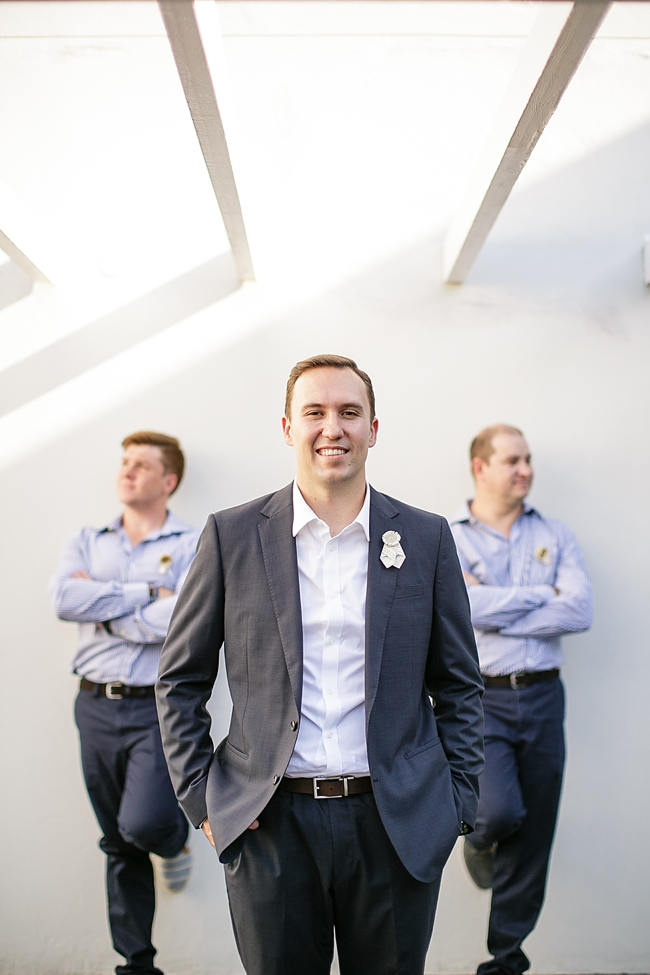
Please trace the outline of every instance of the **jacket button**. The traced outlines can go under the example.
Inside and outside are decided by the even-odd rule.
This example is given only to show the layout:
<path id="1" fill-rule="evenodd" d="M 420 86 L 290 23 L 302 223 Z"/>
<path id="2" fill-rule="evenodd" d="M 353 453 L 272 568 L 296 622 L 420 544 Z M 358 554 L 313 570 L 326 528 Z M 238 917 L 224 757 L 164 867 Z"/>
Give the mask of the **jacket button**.
<path id="1" fill-rule="evenodd" d="M 273 778 L 273 783 L 274 785 L 278 783 L 280 778 L 278 775 L 274 775 Z"/>
<path id="2" fill-rule="evenodd" d="M 292 720 L 290 724 L 291 729 L 292 731 L 296 731 L 298 727 L 298 725 L 297 721 L 293 720 Z"/>

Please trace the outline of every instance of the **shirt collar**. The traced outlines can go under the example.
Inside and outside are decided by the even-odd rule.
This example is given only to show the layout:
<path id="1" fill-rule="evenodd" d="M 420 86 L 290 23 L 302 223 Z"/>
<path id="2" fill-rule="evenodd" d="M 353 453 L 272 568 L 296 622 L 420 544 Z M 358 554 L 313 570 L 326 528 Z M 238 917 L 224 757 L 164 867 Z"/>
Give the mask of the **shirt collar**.
<path id="1" fill-rule="evenodd" d="M 308 524 L 313 521 L 322 521 L 309 506 L 302 495 L 295 479 L 293 485 L 293 509 L 294 513 L 292 530 L 293 538 Z M 370 491 L 367 483 L 366 490 L 363 504 L 358 514 L 351 524 L 359 524 L 363 530 L 367 541 L 370 537 L 369 529 L 370 525 Z"/>
<path id="2" fill-rule="evenodd" d="M 148 541 L 177 534 L 182 534 L 190 530 L 189 527 L 170 511 L 168 510 L 166 520 L 159 530 L 151 533 L 147 536 Z M 122 515 L 118 515 L 115 519 L 104 526 L 100 532 L 119 532 L 122 528 Z"/>
<path id="3" fill-rule="evenodd" d="M 472 514 L 470 507 L 472 499 L 468 499 L 450 520 L 451 524 L 467 523 L 468 524 L 476 524 L 480 521 Z M 523 503 L 523 515 L 533 515 L 541 517 L 538 511 L 525 500 Z"/>

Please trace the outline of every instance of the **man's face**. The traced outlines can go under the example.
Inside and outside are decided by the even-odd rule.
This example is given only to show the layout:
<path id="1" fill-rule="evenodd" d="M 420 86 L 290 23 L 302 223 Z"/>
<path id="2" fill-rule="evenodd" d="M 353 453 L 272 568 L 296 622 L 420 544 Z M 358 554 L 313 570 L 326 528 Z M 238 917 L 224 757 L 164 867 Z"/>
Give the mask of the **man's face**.
<path id="1" fill-rule="evenodd" d="M 492 443 L 494 450 L 487 462 L 479 460 L 474 467 L 477 483 L 496 500 L 504 502 L 522 501 L 530 491 L 533 478 L 530 451 L 525 439 L 520 434 L 501 433 L 494 436 Z"/>
<path id="2" fill-rule="evenodd" d="M 117 491 L 120 502 L 133 507 L 148 507 L 166 499 L 176 485 L 177 475 L 165 472 L 160 448 L 152 445 L 132 444 L 125 449 L 117 480 Z"/>
<path id="3" fill-rule="evenodd" d="M 370 415 L 370 407 L 366 387 L 363 381 L 350 368 L 321 367 L 307 370 L 297 379 L 293 392 L 290 418 L 283 417 L 282 423 L 285 442 L 295 448 L 297 481 L 300 487 L 308 491 L 358 481 L 360 485 L 365 483 L 365 464 L 368 450 L 376 441 L 378 421 Z"/>

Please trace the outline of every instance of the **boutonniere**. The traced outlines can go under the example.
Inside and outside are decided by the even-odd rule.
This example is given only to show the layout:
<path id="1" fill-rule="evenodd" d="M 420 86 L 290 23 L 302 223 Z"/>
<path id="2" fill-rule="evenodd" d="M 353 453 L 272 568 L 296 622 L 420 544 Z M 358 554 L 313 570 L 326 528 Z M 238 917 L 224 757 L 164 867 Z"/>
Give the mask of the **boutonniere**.
<path id="1" fill-rule="evenodd" d="M 550 565 L 551 559 L 551 555 L 549 549 L 544 546 L 540 546 L 535 552 L 535 557 L 537 560 L 545 565 Z"/>
<path id="2" fill-rule="evenodd" d="M 164 574 L 171 568 L 173 560 L 171 556 L 167 554 L 164 554 L 160 557 L 158 570 L 159 574 Z"/>
<path id="3" fill-rule="evenodd" d="M 380 559 L 382 563 L 386 568 L 395 567 L 399 569 L 404 562 L 406 557 L 403 549 L 400 543 L 402 538 L 399 533 L 395 531 L 387 531 L 382 536 L 383 547 L 380 555 Z"/>

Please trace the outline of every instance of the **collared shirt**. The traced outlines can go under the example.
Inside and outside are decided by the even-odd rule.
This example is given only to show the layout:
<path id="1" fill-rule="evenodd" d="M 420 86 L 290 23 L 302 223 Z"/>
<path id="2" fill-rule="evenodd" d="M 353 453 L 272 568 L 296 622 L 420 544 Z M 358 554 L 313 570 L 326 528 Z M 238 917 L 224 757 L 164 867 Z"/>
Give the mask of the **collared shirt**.
<path id="1" fill-rule="evenodd" d="M 369 774 L 365 730 L 365 616 L 369 535 L 370 493 L 367 487 L 363 506 L 353 522 L 332 538 L 328 527 L 308 506 L 294 481 L 293 492 L 293 532 L 296 542 L 303 634 L 303 679 L 300 727 L 294 751 L 287 770 L 289 776 Z"/>
<path id="2" fill-rule="evenodd" d="M 561 635 L 587 630 L 591 624 L 593 614 L 591 589 L 582 554 L 572 533 L 560 522 L 546 519 L 528 504 L 512 527 L 508 538 L 473 517 L 468 503 L 451 523 L 462 569 L 478 578 L 481 584 L 467 586 L 482 672 L 490 676 L 559 668 L 563 659 Z"/>
<path id="3" fill-rule="evenodd" d="M 58 618 L 78 622 L 78 646 L 72 667 L 74 672 L 98 683 L 117 681 L 130 685 L 153 685 L 156 679 L 160 653 L 176 598 L 171 597 L 150 601 L 149 585 L 179 591 L 195 552 L 199 533 L 169 512 L 164 525 L 133 547 L 122 525 L 121 517 L 101 529 L 83 528 L 67 544 L 50 585 L 50 594 Z M 87 572 L 91 579 L 72 578 L 72 572 Z M 103 626 L 109 621 L 110 632 Z"/>

